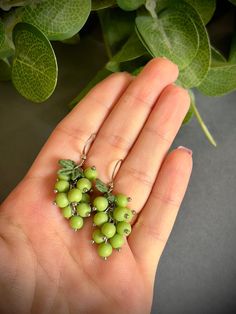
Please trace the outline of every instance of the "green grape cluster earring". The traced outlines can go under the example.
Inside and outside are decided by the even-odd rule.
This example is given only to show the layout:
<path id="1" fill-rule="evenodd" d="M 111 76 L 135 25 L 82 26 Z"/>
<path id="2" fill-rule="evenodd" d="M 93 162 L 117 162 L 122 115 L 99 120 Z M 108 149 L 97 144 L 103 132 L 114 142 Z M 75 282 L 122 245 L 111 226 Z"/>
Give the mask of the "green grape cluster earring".
<path id="1" fill-rule="evenodd" d="M 71 228 L 76 231 L 82 228 L 84 224 L 84 219 L 92 215 L 93 225 L 95 228 L 92 234 L 92 242 L 98 245 L 97 249 L 98 255 L 106 260 L 112 253 L 115 248 L 119 252 L 125 241 L 125 239 L 131 232 L 131 222 L 136 212 L 128 208 L 128 203 L 132 199 L 121 193 L 113 194 L 113 183 L 114 177 L 117 167 L 121 160 L 118 161 L 113 172 L 111 182 L 107 185 L 98 178 L 98 173 L 95 166 L 83 168 L 83 165 L 86 159 L 86 152 L 88 144 L 93 136 L 91 136 L 86 143 L 81 156 L 81 162 L 78 164 L 72 160 L 66 159 L 59 160 L 60 168 L 57 173 L 57 181 L 54 187 L 54 191 L 56 194 L 54 204 L 60 208 L 61 213 L 69 222 Z"/>

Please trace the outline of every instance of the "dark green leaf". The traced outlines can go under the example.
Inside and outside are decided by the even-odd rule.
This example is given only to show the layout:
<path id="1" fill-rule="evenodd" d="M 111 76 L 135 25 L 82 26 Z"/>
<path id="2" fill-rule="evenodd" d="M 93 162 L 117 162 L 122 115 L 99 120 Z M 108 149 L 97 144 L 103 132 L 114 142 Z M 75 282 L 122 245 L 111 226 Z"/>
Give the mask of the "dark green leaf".
<path id="1" fill-rule="evenodd" d="M 12 79 L 11 78 L 11 68 L 9 63 L 7 59 L 3 59 L 1 60 L 0 61 L 0 80 L 4 81 Z"/>
<path id="2" fill-rule="evenodd" d="M 73 161 L 68 159 L 61 159 L 63 160 L 59 160 L 58 162 L 60 166 L 64 168 L 73 169 L 76 165 L 77 164 Z"/>
<path id="3" fill-rule="evenodd" d="M 127 11 L 130 11 L 138 9 L 141 5 L 145 4 L 145 0 L 117 0 L 117 3 L 120 8 Z"/>
<path id="4" fill-rule="evenodd" d="M 109 203 L 113 203 L 115 200 L 115 196 L 111 194 L 108 194 L 107 197 L 107 199 Z"/>
<path id="5" fill-rule="evenodd" d="M 96 179 L 96 181 L 95 185 L 98 191 L 100 191 L 102 193 L 106 193 L 108 192 L 108 188 L 106 184 L 99 179 Z"/>
<path id="6" fill-rule="evenodd" d="M 110 8 L 112 9 L 107 9 L 99 11 L 98 12 L 103 34 L 105 44 L 109 58 L 111 59 L 113 55 L 117 53 L 121 49 L 122 45 L 126 42 L 128 38 L 134 29 L 134 18 L 135 16 L 133 12 L 126 12 L 118 8 Z"/>
<path id="7" fill-rule="evenodd" d="M 236 5 L 236 0 L 229 0 L 232 4 Z"/>
<path id="8" fill-rule="evenodd" d="M 73 170 L 74 169 L 61 168 L 63 169 L 59 169 L 57 172 L 58 176 L 59 174 L 64 175 L 71 175 Z"/>
<path id="9" fill-rule="evenodd" d="M 203 22 L 197 11 L 193 7 L 187 3 L 181 0 L 176 1 L 168 0 L 160 0 L 157 2 L 158 10 L 162 10 L 167 7 L 170 7 L 188 15 L 195 25 L 198 32 L 199 38 L 199 45 L 198 50 L 196 55 L 190 64 L 185 68 L 180 71 L 178 80 L 179 84 L 186 88 L 190 88 L 196 86 L 198 86 L 207 74 L 210 64 L 210 46 L 208 34 Z M 186 46 L 185 49 L 189 49 Z M 191 36 L 191 34 L 188 35 Z"/>
<path id="10" fill-rule="evenodd" d="M 214 13 L 216 6 L 216 0 L 184 0 L 188 3 L 194 7 L 201 17 L 205 25 L 206 24 L 211 20 L 211 19 Z"/>
<path id="11" fill-rule="evenodd" d="M 227 62 L 227 61 L 223 55 L 215 48 L 212 45 L 211 48 L 211 67 L 214 64 L 218 63 Z"/>
<path id="12" fill-rule="evenodd" d="M 30 23 L 34 25 L 43 31 L 50 40 L 63 40 L 71 37 L 77 33 L 84 25 L 90 13 L 91 7 L 91 0 L 45 0 L 35 5 L 31 5 L 24 7 L 22 20 L 25 22 Z"/>
<path id="13" fill-rule="evenodd" d="M 11 9 L 12 7 L 23 6 L 29 4 L 30 2 L 35 3 L 41 0 L 1 0 L 0 3 L 0 8 L 2 8 L 2 9 L 7 11 Z"/>
<path id="14" fill-rule="evenodd" d="M 150 16 L 141 15 L 136 18 L 136 25 L 139 33 L 151 53 L 153 57 L 164 56 L 168 58 L 178 65 L 180 69 L 182 69 L 188 66 L 196 55 L 197 51 L 198 51 L 199 39 L 197 30 L 191 18 L 177 10 L 170 10 L 168 9 L 157 19 Z"/>
<path id="15" fill-rule="evenodd" d="M 79 166 L 78 168 L 74 168 L 72 171 L 71 178 L 72 180 L 76 180 L 76 179 L 84 177 L 83 172 L 83 171 Z"/>
<path id="16" fill-rule="evenodd" d="M 13 30 L 13 40 L 16 48 L 16 52 L 13 60 L 12 71 L 12 81 L 18 91 L 26 98 L 35 102 L 41 102 L 47 99 L 51 95 L 55 88 L 57 80 L 57 64 L 55 55 L 52 47 L 49 41 L 41 31 L 32 25 L 25 23 L 18 23 Z"/>
<path id="17" fill-rule="evenodd" d="M 114 6 L 116 5 L 116 0 L 92 0 L 92 10 L 99 10 Z"/>
<path id="18" fill-rule="evenodd" d="M 78 96 L 73 99 L 69 105 L 69 109 L 70 107 L 71 109 L 76 105 L 77 105 L 80 100 L 88 93 L 90 89 L 105 78 L 112 73 L 112 72 L 104 68 L 102 70 L 98 71 L 94 78 L 87 84 L 85 88 L 81 90 L 81 91 L 78 95 Z"/>

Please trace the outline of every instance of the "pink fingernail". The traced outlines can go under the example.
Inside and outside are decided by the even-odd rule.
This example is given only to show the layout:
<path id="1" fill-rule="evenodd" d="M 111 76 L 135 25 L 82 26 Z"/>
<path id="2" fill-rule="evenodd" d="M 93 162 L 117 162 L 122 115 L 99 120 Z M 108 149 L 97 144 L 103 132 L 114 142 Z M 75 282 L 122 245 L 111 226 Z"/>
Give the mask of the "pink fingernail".
<path id="1" fill-rule="evenodd" d="M 181 149 L 185 151 L 186 151 L 191 157 L 193 153 L 192 150 L 183 146 L 180 146 L 176 149 Z"/>

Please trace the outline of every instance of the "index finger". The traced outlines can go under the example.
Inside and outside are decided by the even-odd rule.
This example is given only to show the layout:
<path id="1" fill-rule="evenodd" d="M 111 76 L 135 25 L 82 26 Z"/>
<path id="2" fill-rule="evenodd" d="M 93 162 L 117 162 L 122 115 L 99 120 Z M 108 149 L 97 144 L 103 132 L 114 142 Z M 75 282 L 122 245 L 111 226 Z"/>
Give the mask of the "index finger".
<path id="1" fill-rule="evenodd" d="M 132 79 L 132 76 L 126 72 L 122 72 L 118 73 L 114 73 L 94 87 L 77 105 L 56 127 L 40 152 L 26 176 L 29 177 L 45 177 L 56 171 L 57 167 L 57 161 L 64 158 L 79 161 L 85 143 L 92 134 L 97 132 L 108 114 L 128 86 Z"/>

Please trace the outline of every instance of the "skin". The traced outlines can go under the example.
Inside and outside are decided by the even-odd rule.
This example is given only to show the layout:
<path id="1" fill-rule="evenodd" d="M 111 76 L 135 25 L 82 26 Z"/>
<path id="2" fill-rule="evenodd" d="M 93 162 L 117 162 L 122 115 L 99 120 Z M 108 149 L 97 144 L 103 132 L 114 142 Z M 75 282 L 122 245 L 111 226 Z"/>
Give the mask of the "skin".
<path id="1" fill-rule="evenodd" d="M 167 153 L 189 107 L 190 100 L 187 91 L 173 84 L 178 75 L 178 66 L 163 58 L 155 58 L 148 63 L 140 74 L 135 79 L 127 73 L 119 73 L 113 74 L 93 88 L 79 104 L 58 124 L 24 178 L 0 206 L 0 313 L 55 313 L 118 314 L 122 313 L 137 314 L 150 313 L 155 275 L 160 258 L 169 236 L 182 200 L 184 196 L 192 169 L 192 153 L 182 147 Z M 83 229 L 77 232 L 71 230 L 68 223 L 62 216 L 59 209 L 51 204 L 54 198 L 53 187 L 55 183 L 58 159 L 70 159 L 78 161 L 85 143 L 94 132 L 96 137 L 89 150 L 86 166 L 96 165 L 100 179 L 109 182 L 115 165 L 119 159 L 123 160 L 114 180 L 115 192 L 124 193 L 132 198 L 129 207 L 136 210 L 138 214 L 133 224 L 133 230 L 120 252 L 115 251 L 106 262 L 99 257 L 95 248 L 90 242 L 92 231 L 91 217 L 86 219 Z"/>

